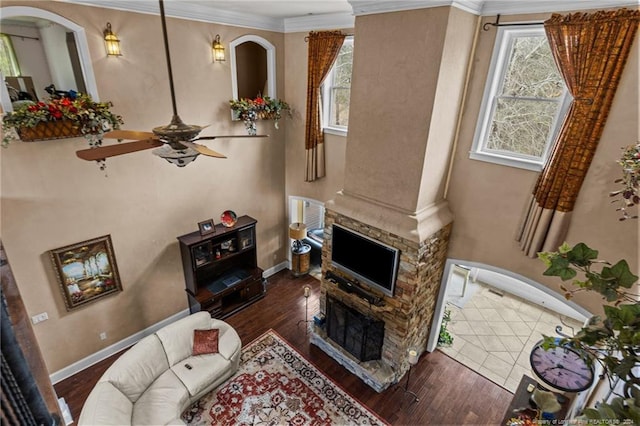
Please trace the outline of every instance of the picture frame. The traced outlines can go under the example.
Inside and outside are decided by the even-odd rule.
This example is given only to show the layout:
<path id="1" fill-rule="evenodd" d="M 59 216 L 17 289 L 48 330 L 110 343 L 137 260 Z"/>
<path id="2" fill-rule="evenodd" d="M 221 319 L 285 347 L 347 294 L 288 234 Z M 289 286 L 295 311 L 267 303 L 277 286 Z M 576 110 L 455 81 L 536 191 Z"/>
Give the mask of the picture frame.
<path id="1" fill-rule="evenodd" d="M 67 311 L 71 311 L 108 296 L 122 291 L 122 286 L 117 267 L 116 260 L 110 235 L 106 235 L 48 251 L 50 256 Z"/>
<path id="2" fill-rule="evenodd" d="M 199 233 L 200 231 L 201 236 L 203 236 L 215 233 L 215 225 L 213 221 L 213 219 L 209 219 L 198 223 Z"/>

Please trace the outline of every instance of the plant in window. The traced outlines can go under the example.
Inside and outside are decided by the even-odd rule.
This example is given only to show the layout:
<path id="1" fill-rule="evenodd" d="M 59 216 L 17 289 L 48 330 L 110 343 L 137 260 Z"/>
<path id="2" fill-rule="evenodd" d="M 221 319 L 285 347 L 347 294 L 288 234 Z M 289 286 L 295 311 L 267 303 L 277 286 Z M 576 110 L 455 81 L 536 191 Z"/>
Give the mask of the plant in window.
<path id="1" fill-rule="evenodd" d="M 284 112 L 291 115 L 291 108 L 286 102 L 274 98 L 257 96 L 255 99 L 242 98 L 237 100 L 229 100 L 230 107 L 236 117 L 243 121 L 247 130 L 250 135 L 254 135 L 257 133 L 256 126 L 256 120 L 261 119 L 273 119 L 275 128 L 278 129 L 278 121 L 281 119 Z"/>
<path id="2" fill-rule="evenodd" d="M 621 216 L 619 220 L 623 221 L 629 218 L 638 219 L 638 214 L 630 214 L 627 209 L 640 204 L 640 143 L 628 146 L 624 148 L 621 158 L 616 162 L 622 167 L 622 177 L 614 182 L 622 185 L 621 189 L 611 192 L 610 196 L 615 198 L 611 203 L 616 203 L 620 206 L 616 210 L 621 212 Z"/>
<path id="3" fill-rule="evenodd" d="M 121 116 L 115 114 L 109 109 L 113 106 L 111 102 L 94 102 L 89 95 L 83 94 L 68 97 L 52 98 L 45 102 L 44 101 L 22 105 L 14 111 L 6 114 L 2 121 L 3 135 L 2 145 L 6 147 L 10 141 L 17 140 L 23 135 L 31 133 L 36 134 L 48 124 L 49 126 L 62 125 L 67 125 L 78 134 L 87 136 L 91 145 L 100 144 L 100 136 L 105 130 L 119 129 L 123 121 Z M 46 139 L 46 137 L 36 137 L 29 140 Z M 91 135 L 98 135 L 98 138 L 92 138 Z M 28 129 L 34 129 L 30 133 Z"/>

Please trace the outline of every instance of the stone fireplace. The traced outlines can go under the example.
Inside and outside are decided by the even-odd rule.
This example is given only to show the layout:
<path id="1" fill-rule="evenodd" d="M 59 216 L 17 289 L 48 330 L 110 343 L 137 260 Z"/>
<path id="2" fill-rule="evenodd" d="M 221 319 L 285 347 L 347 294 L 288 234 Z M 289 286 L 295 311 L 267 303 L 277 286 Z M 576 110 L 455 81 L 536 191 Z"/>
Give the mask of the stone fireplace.
<path id="1" fill-rule="evenodd" d="M 414 348 L 422 354 L 428 343 L 445 263 L 453 219 L 447 200 L 448 182 L 457 140 L 469 65 L 472 55 L 478 20 L 474 15 L 451 6 L 427 7 L 422 5 L 417 9 L 386 13 L 356 14 L 353 69 L 349 113 L 349 128 L 345 150 L 344 182 L 342 188 L 325 206 L 325 216 L 320 309 L 326 315 L 328 297 L 371 320 L 385 323 L 380 359 L 361 361 L 327 336 L 323 327 L 314 327 L 311 341 L 379 392 L 399 381 L 408 369 L 408 348 Z M 393 297 L 378 293 L 383 303 L 370 303 L 354 292 L 344 291 L 326 277 L 326 272 L 341 275 L 331 264 L 332 227 L 334 223 L 400 250 L 400 263 Z M 384 52 L 384 60 L 380 60 L 380 52 Z"/>
<path id="2" fill-rule="evenodd" d="M 325 215 L 325 242 L 323 246 L 320 308 L 327 321 L 328 302 L 330 311 L 336 302 L 355 311 L 372 322 L 380 322 L 385 326 L 379 358 L 363 362 L 339 342 L 327 335 L 327 328 L 314 326 L 311 342 L 327 353 L 377 391 L 380 392 L 400 380 L 408 368 L 408 347 L 417 348 L 420 354 L 424 350 L 430 330 L 444 266 L 451 225 L 447 224 L 419 243 L 327 209 Z M 353 278 L 331 267 L 331 233 L 333 223 L 338 224 L 399 249 L 401 253 L 395 292 L 392 298 L 360 284 L 365 290 L 383 299 L 382 304 L 371 304 L 356 294 L 344 291 L 326 277 L 327 271 L 349 280 Z"/>

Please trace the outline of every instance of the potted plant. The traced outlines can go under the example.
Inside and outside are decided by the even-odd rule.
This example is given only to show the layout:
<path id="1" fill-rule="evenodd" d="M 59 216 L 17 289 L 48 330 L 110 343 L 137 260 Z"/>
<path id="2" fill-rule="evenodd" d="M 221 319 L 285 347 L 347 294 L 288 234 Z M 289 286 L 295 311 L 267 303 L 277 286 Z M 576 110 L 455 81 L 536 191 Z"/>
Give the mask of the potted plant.
<path id="1" fill-rule="evenodd" d="M 3 139 L 2 143 L 5 147 L 13 140 L 31 141 L 72 137 L 84 135 L 88 138 L 91 145 L 99 144 L 100 137 L 92 139 L 91 135 L 101 135 L 105 130 L 118 129 L 123 122 L 121 117 L 111 112 L 112 102 L 95 102 L 87 94 L 75 94 L 70 96 L 61 97 L 23 105 L 3 117 Z"/>
<path id="2" fill-rule="evenodd" d="M 247 130 L 250 135 L 254 135 L 257 133 L 256 122 L 259 119 L 273 119 L 275 128 L 278 129 L 278 122 L 284 112 L 291 114 L 291 107 L 285 102 L 275 98 L 257 96 L 255 99 L 241 98 L 237 100 L 229 100 L 230 107 L 235 117 L 243 121 Z"/>
<path id="3" fill-rule="evenodd" d="M 561 286 L 566 298 L 570 300 L 577 291 L 596 291 L 610 304 L 604 306 L 604 318 L 596 316 L 574 336 L 557 340 L 553 337 L 544 336 L 544 345 L 548 348 L 567 345 L 581 351 L 587 358 L 600 364 L 609 383 L 610 389 L 614 390 L 616 381 L 622 381 L 622 391 L 608 402 L 599 402 L 595 408 L 584 409 L 583 416 L 593 424 L 600 424 L 595 420 L 614 419 L 640 424 L 640 305 L 637 286 L 638 276 L 632 274 L 626 261 L 621 260 L 614 264 L 597 259 L 598 251 L 592 249 L 582 242 L 572 247 L 565 243 L 557 251 L 539 253 L 539 257 L 548 266 L 543 275 L 560 277 L 564 281 L 572 280 L 575 287 L 571 289 Z"/>

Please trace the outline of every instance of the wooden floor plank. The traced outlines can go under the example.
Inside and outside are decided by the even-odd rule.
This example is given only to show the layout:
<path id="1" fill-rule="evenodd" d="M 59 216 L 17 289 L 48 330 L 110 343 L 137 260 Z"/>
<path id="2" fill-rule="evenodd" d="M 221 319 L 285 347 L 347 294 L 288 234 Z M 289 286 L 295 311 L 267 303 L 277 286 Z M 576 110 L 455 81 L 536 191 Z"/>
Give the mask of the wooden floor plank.
<path id="1" fill-rule="evenodd" d="M 309 320 L 318 309 L 318 299 L 320 292 L 320 282 L 311 276 L 294 278 L 290 271 L 284 270 L 269 278 L 266 297 L 226 319 L 238 332 L 244 345 L 249 343 L 271 328 L 283 337 L 330 378 L 392 425 L 494 425 L 499 423 L 513 396 L 510 392 L 488 380 L 439 351 L 423 355 L 411 373 L 409 389 L 417 394 L 421 401 L 415 402 L 404 391 L 406 376 L 396 385 L 381 393 L 376 392 L 319 349 L 309 344 L 309 337 L 300 321 L 305 319 L 305 301 L 303 295 L 303 287 L 308 284 L 312 290 L 309 299 Z M 64 397 L 70 408 L 73 418 L 77 420 L 87 396 L 101 375 L 120 354 L 116 354 L 92 367 L 56 384 L 55 389 L 59 397 Z"/>

